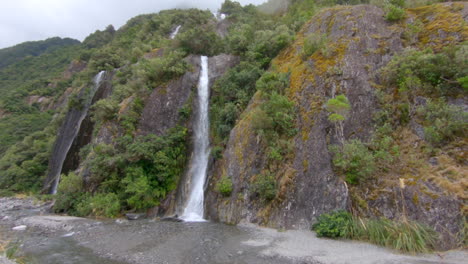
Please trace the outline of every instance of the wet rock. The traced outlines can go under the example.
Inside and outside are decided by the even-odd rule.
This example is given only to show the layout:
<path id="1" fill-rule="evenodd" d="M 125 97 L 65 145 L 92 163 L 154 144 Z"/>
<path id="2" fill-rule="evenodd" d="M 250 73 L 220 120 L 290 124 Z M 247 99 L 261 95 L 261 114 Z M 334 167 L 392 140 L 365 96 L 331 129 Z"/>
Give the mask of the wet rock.
<path id="1" fill-rule="evenodd" d="M 125 224 L 129 222 L 127 219 L 117 219 L 115 222 L 115 223 L 120 224 Z"/>
<path id="2" fill-rule="evenodd" d="M 12 230 L 17 231 L 23 231 L 27 229 L 27 226 L 25 225 L 18 225 L 20 226 L 16 226 L 12 228 Z"/>
<path id="3" fill-rule="evenodd" d="M 181 220 L 177 215 L 175 216 L 165 217 L 161 218 L 161 221 L 176 222 L 183 222 L 182 218 Z"/>
<path id="4" fill-rule="evenodd" d="M 126 214 L 125 215 L 128 220 L 140 220 L 146 218 L 146 214 L 130 213 Z"/>

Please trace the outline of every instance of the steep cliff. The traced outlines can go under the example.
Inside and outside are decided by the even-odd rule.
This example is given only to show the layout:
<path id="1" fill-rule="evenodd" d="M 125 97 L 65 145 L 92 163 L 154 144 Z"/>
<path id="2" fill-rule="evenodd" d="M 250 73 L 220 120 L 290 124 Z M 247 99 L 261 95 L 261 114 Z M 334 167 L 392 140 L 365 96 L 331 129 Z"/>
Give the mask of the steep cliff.
<path id="1" fill-rule="evenodd" d="M 450 3 L 407 10 L 407 18 L 404 22 L 392 23 L 385 20 L 383 10 L 374 6 L 339 6 L 323 10 L 304 26 L 298 34 L 294 43 L 282 52 L 272 63 L 271 71 L 289 74 L 290 83 L 283 93 L 294 103 L 297 114 L 295 124 L 298 132 L 294 138 L 293 150 L 283 158 L 280 167 L 272 169 L 277 185 L 277 193 L 272 201 L 264 201 L 255 195 L 254 184 L 259 175 L 272 170 L 267 164 L 265 144 L 255 130 L 255 116 L 263 101 L 260 91 L 256 94 L 230 134 L 226 149 L 221 160 L 215 163 L 207 193 L 206 211 L 211 219 L 235 224 L 244 221 L 280 228 L 309 228 L 320 214 L 339 209 L 350 209 L 359 211 L 363 216 L 383 216 L 393 219 L 406 217 L 428 224 L 445 235 L 440 245 L 444 248 L 454 247 L 463 228 L 462 197 L 452 194 L 429 178 L 423 176 L 424 172 L 416 168 L 406 175 L 398 173 L 398 169 L 389 167 L 391 171 L 374 176 L 370 183 L 350 186 L 342 180 L 333 164 L 329 146 L 340 142 L 335 126 L 327 119 L 328 113 L 325 107 L 327 100 L 341 93 L 348 98 L 351 107 L 344 125 L 344 140 L 357 139 L 370 142 L 376 128 L 375 116 L 383 109 L 378 98 L 381 69 L 407 46 L 428 47 L 440 50 L 442 46 L 454 45 L 467 39 L 466 16 L 468 5 L 464 3 Z M 422 143 L 413 132 L 400 128 L 394 128 L 399 138 L 395 143 L 403 150 Z M 305 43 L 312 36 L 326 38 L 326 46 L 310 55 L 305 52 Z M 218 192 L 217 184 L 224 176 L 232 181 L 232 192 L 227 198 Z M 408 41 L 407 31 L 417 20 L 424 32 L 414 37 L 413 42 Z M 412 184 L 406 188 L 400 187 L 399 178 L 404 178 Z M 456 163 L 459 169 L 466 168 L 466 163 Z M 413 166 L 408 162 L 401 161 L 407 168 Z M 404 160 L 410 158 L 404 155 L 399 159 Z M 465 96 L 462 104 L 467 105 Z"/>

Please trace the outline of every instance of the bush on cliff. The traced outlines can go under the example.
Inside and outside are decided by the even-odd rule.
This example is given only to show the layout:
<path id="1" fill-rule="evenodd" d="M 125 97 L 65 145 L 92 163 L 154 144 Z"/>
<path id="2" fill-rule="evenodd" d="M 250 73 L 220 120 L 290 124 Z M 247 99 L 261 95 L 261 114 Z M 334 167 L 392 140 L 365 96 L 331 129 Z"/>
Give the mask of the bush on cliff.
<path id="1" fill-rule="evenodd" d="M 222 196 L 227 197 L 231 195 L 233 188 L 232 180 L 227 176 L 225 175 L 223 175 L 216 185 L 216 189 Z"/>
<path id="2" fill-rule="evenodd" d="M 273 200 L 276 196 L 277 192 L 277 185 L 275 177 L 269 172 L 265 172 L 265 173 L 257 175 L 254 180 L 252 184 L 252 189 L 253 193 L 257 194 L 261 199 L 265 201 L 269 201 Z"/>
<path id="3" fill-rule="evenodd" d="M 327 214 L 323 214 L 318 217 L 318 222 L 312 226 L 312 229 L 317 232 L 317 236 L 322 237 L 339 238 L 343 238 L 367 241 L 375 244 L 392 248 L 405 252 L 414 253 L 428 252 L 433 249 L 437 238 L 437 233 L 429 227 L 414 221 L 404 218 L 400 220 L 391 220 L 383 218 L 377 219 L 369 219 L 354 217 L 349 213 L 345 211 L 337 211 Z"/>

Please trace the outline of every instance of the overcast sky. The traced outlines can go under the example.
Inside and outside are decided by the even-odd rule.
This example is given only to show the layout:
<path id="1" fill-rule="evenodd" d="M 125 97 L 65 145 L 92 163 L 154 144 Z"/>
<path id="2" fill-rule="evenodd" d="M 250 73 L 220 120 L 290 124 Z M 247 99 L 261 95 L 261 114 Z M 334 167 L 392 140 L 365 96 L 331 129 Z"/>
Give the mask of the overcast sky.
<path id="1" fill-rule="evenodd" d="M 214 11 L 219 8 L 224 0 L 0 0 L 0 48 L 11 46 L 25 41 L 40 40 L 55 36 L 76 38 L 81 41 L 88 35 L 98 29 L 104 29 L 107 25 L 112 24 L 115 28 L 119 28 L 128 20 L 136 15 L 157 12 L 161 10 L 174 8 L 195 7 L 202 9 L 210 9 Z M 265 2 L 267 0 L 236 0 L 243 4 L 257 4 Z"/>

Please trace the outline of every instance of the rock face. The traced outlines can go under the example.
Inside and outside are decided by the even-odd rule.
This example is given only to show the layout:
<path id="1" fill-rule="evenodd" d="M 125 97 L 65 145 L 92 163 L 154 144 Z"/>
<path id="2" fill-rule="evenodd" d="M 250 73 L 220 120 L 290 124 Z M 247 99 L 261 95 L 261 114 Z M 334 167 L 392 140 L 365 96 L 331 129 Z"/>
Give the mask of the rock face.
<path id="1" fill-rule="evenodd" d="M 174 127 L 180 122 L 181 118 L 179 111 L 182 107 L 187 106 L 191 107 L 191 117 L 188 121 L 189 130 L 192 129 L 193 119 L 198 113 L 196 101 L 190 99 L 196 96 L 195 92 L 198 84 L 200 71 L 200 56 L 191 56 L 186 59 L 192 66 L 192 71 L 186 73 L 180 78 L 171 82 L 166 86 L 156 88 L 147 101 L 140 121 L 139 132 L 144 135 L 151 133 L 158 135 L 162 135 L 169 129 Z M 160 207 L 153 210 L 149 214 L 172 215 L 181 206 L 185 200 L 185 195 L 187 186 L 185 186 L 185 174 L 180 181 L 178 189 L 169 194 L 166 200 L 162 202 Z M 239 58 L 235 56 L 224 54 L 208 58 L 210 86 L 228 70 L 238 64 Z"/>
<path id="2" fill-rule="evenodd" d="M 404 44 L 401 37 L 403 28 L 384 20 L 384 12 L 376 6 L 355 6 L 340 6 L 324 10 L 310 21 L 297 36 L 295 42 L 273 61 L 273 70 L 290 74 L 290 87 L 284 92 L 295 105 L 297 112 L 296 126 L 299 131 L 295 137 L 293 154 L 285 158 L 276 175 L 278 194 L 273 201 L 265 204 L 252 194 L 251 185 L 256 176 L 266 169 L 265 148 L 260 141 L 253 128 L 252 116 L 261 102 L 259 94 L 255 96 L 231 133 L 223 158 L 214 164 L 206 194 L 206 210 L 208 218 L 230 223 L 253 222 L 277 228 L 301 228 L 308 229 L 320 214 L 353 206 L 349 188 L 333 171 L 328 145 L 338 142 L 334 125 L 329 122 L 324 105 L 327 100 L 338 94 L 346 94 L 352 108 L 344 125 L 344 139 L 358 138 L 365 142 L 369 140 L 374 128 L 373 117 L 378 110 L 375 85 L 378 80 L 377 71 L 387 64 L 394 55 L 403 50 Z M 400 196 L 400 188 L 380 188 L 385 190 L 378 199 L 369 200 L 367 209 L 361 212 L 367 216 L 384 216 L 395 220 L 406 214 L 408 218 L 428 224 L 444 234 L 441 244 L 454 246 L 454 234 L 462 230 L 461 203 L 455 198 L 437 190 L 437 198 L 422 194 L 414 188 L 405 188 L 403 195 L 408 209 L 403 213 L 395 197 Z M 304 40 L 311 34 L 327 34 L 328 43 L 324 51 L 305 56 L 302 51 Z M 226 199 L 216 192 L 216 183 L 224 175 L 229 177 L 233 184 L 232 194 Z M 432 30 L 445 36 L 465 34 L 461 29 L 436 30 L 431 26 Z M 416 191 L 427 207 L 410 202 Z M 412 10 L 409 17 L 424 16 L 424 10 Z M 436 47 L 438 39 L 427 39 L 427 45 Z M 437 22 L 438 16 L 423 20 L 427 23 Z M 467 3 L 461 5 L 460 14 L 466 14 Z M 421 184 L 433 189 L 436 187 L 424 180 Z M 442 4 L 439 8 L 452 8 L 451 4 Z M 452 37 L 454 44 L 459 37 Z M 391 181 L 398 182 L 398 176 Z M 436 27 L 442 23 L 434 23 Z"/>
<path id="3" fill-rule="evenodd" d="M 146 135 L 151 133 L 159 136 L 164 135 L 167 130 L 175 126 L 180 121 L 179 109 L 187 104 L 197 83 L 200 70 L 200 58 L 197 56 L 190 56 L 185 60 L 193 67 L 191 71 L 187 72 L 180 78 L 167 84 L 167 86 L 161 86 L 157 87 L 146 101 L 139 124 L 139 134 Z"/>
<path id="4" fill-rule="evenodd" d="M 43 191 L 47 193 L 53 193 L 56 189 L 58 182 L 61 173 L 66 173 L 79 167 L 79 150 L 91 141 L 92 133 L 94 125 L 91 121 L 88 111 L 91 105 L 99 100 L 104 98 L 110 94 L 112 88 L 111 83 L 112 74 L 104 73 L 99 74 L 100 81 L 96 85 L 98 85 L 91 90 L 95 91 L 88 95 L 85 88 L 81 90 L 78 96 L 78 106 L 70 108 L 61 127 L 60 127 L 56 141 L 54 145 L 49 163 L 48 175 L 45 180 Z"/>
<path id="5" fill-rule="evenodd" d="M 79 167 L 80 163 L 80 159 L 79 155 L 80 149 L 90 143 L 92 139 L 94 127 L 94 123 L 91 119 L 90 113 L 88 113 L 84 119 L 81 124 L 80 129 L 68 153 L 63 165 L 62 173 L 67 173 L 75 170 Z M 110 96 L 112 92 L 112 81 L 113 73 L 106 73 L 97 90 L 91 102 L 91 105 L 95 104 L 98 100 L 104 99 Z"/>
<path id="6" fill-rule="evenodd" d="M 328 144 L 338 141 L 333 132 L 334 128 L 327 119 L 327 114 L 323 107 L 324 101 L 338 93 L 344 93 L 350 101 L 352 109 L 344 128 L 346 138 L 357 137 L 365 139 L 372 131 L 372 115 L 376 108 L 376 100 L 369 81 L 371 74 L 390 59 L 390 54 L 402 48 L 399 36 L 389 29 L 389 24 L 383 20 L 383 11 L 375 7 L 364 6 L 340 7 L 326 10 L 319 15 L 300 32 L 297 41 L 273 62 L 283 72 L 291 72 L 291 84 L 286 93 L 295 104 L 298 113 L 297 124 L 299 132 L 294 139 L 294 157 L 286 160 L 277 180 L 279 184 L 279 195 L 265 211 L 264 206 L 251 206 L 259 203 L 252 199 L 249 191 L 250 179 L 264 170 L 265 162 L 264 151 L 252 128 L 251 114 L 260 100 L 258 96 L 253 99 L 245 117 L 240 121 L 232 132 L 223 160 L 217 165 L 213 178 L 216 179 L 225 174 L 233 179 L 234 189 L 232 197 L 227 200 L 223 199 L 213 192 L 214 183 L 210 187 L 207 209 L 211 218 L 234 223 L 242 221 L 257 222 L 275 227 L 294 228 L 309 228 L 318 215 L 337 209 L 345 209 L 348 205 L 348 190 L 345 183 L 336 176 L 332 169 L 331 157 L 328 151 Z M 302 42 L 309 34 L 327 34 L 329 38 L 331 56 L 327 57 L 315 54 L 305 61 L 301 59 Z M 379 49 L 380 38 L 387 39 L 388 49 L 384 50 L 385 55 L 374 53 L 364 56 L 364 52 L 371 49 Z M 370 35 L 380 35 L 379 39 L 373 39 Z M 352 31 L 356 27 L 360 31 Z"/>
<path id="7" fill-rule="evenodd" d="M 180 120 L 180 115 L 179 110 L 187 104 L 190 103 L 190 99 L 195 95 L 196 87 L 198 83 L 200 71 L 200 57 L 192 55 L 185 59 L 192 66 L 192 70 L 187 72 L 180 78 L 167 84 L 167 86 L 161 86 L 156 88 L 146 102 L 139 125 L 139 133 L 145 135 L 151 133 L 158 135 L 163 135 L 169 129 L 175 126 Z M 210 85 L 219 78 L 230 68 L 236 65 L 239 61 L 238 57 L 224 54 L 209 58 L 209 71 Z M 196 115 L 196 104 L 192 104 L 193 112 Z"/>

